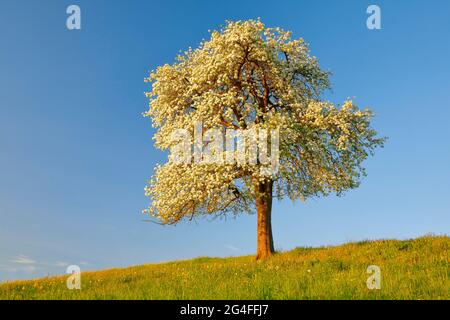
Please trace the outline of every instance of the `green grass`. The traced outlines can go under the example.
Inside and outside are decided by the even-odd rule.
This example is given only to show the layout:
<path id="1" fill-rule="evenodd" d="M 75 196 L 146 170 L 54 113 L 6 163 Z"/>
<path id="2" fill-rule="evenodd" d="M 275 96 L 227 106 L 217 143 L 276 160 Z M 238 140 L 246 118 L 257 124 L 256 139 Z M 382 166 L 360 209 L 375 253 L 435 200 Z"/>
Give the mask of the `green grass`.
<path id="1" fill-rule="evenodd" d="M 428 236 L 406 241 L 388 240 L 358 242 L 332 247 L 310 248 L 298 248 L 289 252 L 279 253 L 264 262 L 256 262 L 252 256 L 232 258 L 199 258 L 191 260 L 82 273 L 82 290 L 68 290 L 66 286 L 67 276 L 54 277 L 35 280 L 8 282 L 0 285 L 0 299 L 450 299 L 449 269 L 450 247 L 450 238 L 446 236 Z M 369 290 L 366 285 L 367 276 L 366 270 L 369 265 L 378 265 L 381 269 L 381 290 Z"/>

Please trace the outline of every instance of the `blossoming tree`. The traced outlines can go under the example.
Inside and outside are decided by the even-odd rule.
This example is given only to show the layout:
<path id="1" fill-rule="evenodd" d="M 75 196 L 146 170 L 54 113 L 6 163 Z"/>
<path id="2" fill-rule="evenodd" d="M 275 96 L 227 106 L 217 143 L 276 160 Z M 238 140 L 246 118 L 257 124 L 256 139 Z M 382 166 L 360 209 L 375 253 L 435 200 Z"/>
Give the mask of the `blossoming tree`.
<path id="1" fill-rule="evenodd" d="M 171 150 L 180 143 L 175 132 L 194 133 L 186 138 L 192 143 L 193 159 L 189 152 L 184 162 L 175 161 L 172 154 L 164 165 L 159 165 L 145 190 L 152 202 L 145 211 L 165 224 L 175 224 L 180 221 L 202 215 L 238 214 L 244 212 L 257 214 L 257 259 L 264 259 L 274 252 L 271 221 L 273 196 L 279 199 L 286 197 L 294 200 L 334 193 L 341 195 L 345 190 L 357 187 L 361 177 L 365 174 L 362 163 L 383 141 L 370 126 L 372 114 L 368 109 L 360 110 L 350 101 L 346 101 L 339 107 L 323 100 L 323 91 L 330 87 L 329 73 L 321 70 L 315 57 L 311 56 L 303 39 L 292 39 L 291 33 L 278 28 L 266 28 L 260 20 L 228 22 L 222 30 L 212 32 L 209 40 L 177 57 L 175 63 L 158 67 L 146 80 L 152 84 L 152 90 L 146 94 L 150 100 L 149 109 L 144 115 L 150 117 L 157 131 L 154 137 L 156 146 L 162 150 Z M 198 141 L 194 138 L 196 125 L 201 122 L 200 135 L 211 128 L 254 131 L 259 138 L 257 148 L 264 148 L 262 144 L 267 137 L 256 132 L 277 132 L 277 150 L 271 149 L 272 156 L 276 150 L 278 158 L 276 170 L 261 170 L 268 166 L 261 161 L 223 161 L 234 157 L 251 157 L 248 150 L 217 148 L 213 151 L 218 161 L 198 161 L 208 146 L 208 141 Z"/>

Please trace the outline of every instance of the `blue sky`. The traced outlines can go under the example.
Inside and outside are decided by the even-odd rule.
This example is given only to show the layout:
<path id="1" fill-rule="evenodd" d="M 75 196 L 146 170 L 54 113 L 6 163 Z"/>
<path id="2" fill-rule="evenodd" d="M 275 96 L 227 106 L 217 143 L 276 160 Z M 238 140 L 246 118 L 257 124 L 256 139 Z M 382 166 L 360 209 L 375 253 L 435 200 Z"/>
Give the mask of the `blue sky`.
<path id="1" fill-rule="evenodd" d="M 84 270 L 131 265 L 201 256 L 222 256 L 252 254 L 256 247 L 255 216 L 244 215 L 226 220 L 204 220 L 167 227 L 145 222 L 141 210 L 149 204 L 142 191 L 156 163 L 164 161 L 164 155 L 153 147 L 151 137 L 154 131 L 141 114 L 148 106 L 143 94 L 148 88 L 143 80 L 151 69 L 172 61 L 178 51 L 197 44 L 208 35 L 208 29 L 216 29 L 228 19 L 235 20 L 260 17 L 266 25 L 292 30 L 295 37 L 304 37 L 324 68 L 333 71 L 333 90 L 326 97 L 337 104 L 352 96 L 361 107 L 370 106 L 376 114 L 374 126 L 383 135 L 389 137 L 386 147 L 366 162 L 368 175 L 359 189 L 348 192 L 345 196 L 309 200 L 305 203 L 274 202 L 273 228 L 276 248 L 285 250 L 300 246 L 328 245 L 363 239 L 416 237 L 427 233 L 448 234 L 450 230 L 450 79 L 450 3 L 445 1 L 266 1 L 80 1 L 2 1 L 0 13 L 0 281 L 65 273 L 67 264 L 77 264 Z M 69 31 L 66 27 L 66 9 L 72 3 L 81 7 L 82 29 Z M 369 30 L 366 26 L 368 4 L 379 4 L 382 15 L 382 30 Z"/>

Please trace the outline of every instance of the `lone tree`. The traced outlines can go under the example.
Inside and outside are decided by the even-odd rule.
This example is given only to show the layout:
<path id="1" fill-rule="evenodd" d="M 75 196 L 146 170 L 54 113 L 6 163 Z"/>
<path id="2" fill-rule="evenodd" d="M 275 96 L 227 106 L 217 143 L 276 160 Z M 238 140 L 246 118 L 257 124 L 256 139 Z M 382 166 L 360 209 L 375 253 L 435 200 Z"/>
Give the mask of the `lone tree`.
<path id="1" fill-rule="evenodd" d="M 307 45 L 303 39 L 293 40 L 290 33 L 278 28 L 266 28 L 260 20 L 228 22 L 222 30 L 212 32 L 210 40 L 202 42 L 197 49 L 191 49 L 178 56 L 174 64 L 159 66 L 145 81 L 152 83 L 152 90 L 145 95 L 150 99 L 149 109 L 144 115 L 152 118 L 152 122 L 157 131 L 154 137 L 156 146 L 162 150 L 172 150 L 180 145 L 180 131 L 190 144 L 182 162 L 171 154 L 166 164 L 155 167 L 155 174 L 144 191 L 151 199 L 151 204 L 145 211 L 164 224 L 175 224 L 185 218 L 192 219 L 196 216 L 247 213 L 257 212 L 257 259 L 265 259 L 274 252 L 271 221 L 273 196 L 279 199 L 286 197 L 294 200 L 334 193 L 341 195 L 345 190 L 357 187 L 361 178 L 365 173 L 362 163 L 377 146 L 382 146 L 384 140 L 369 126 L 373 114 L 368 109 L 360 110 L 350 101 L 345 101 L 339 108 L 322 99 L 323 91 L 330 87 L 329 73 L 321 70 L 315 57 L 311 56 Z M 276 170 L 263 170 L 269 167 L 259 159 L 255 161 L 224 161 L 231 156 L 251 158 L 250 151 L 239 149 L 226 150 L 220 142 L 212 152 L 218 161 L 199 161 L 212 140 L 200 141 L 195 137 L 196 126 L 201 121 L 200 135 L 212 129 L 258 132 L 277 130 L 278 137 L 272 140 L 271 156 L 278 155 Z M 263 143 L 267 135 L 258 135 L 257 149 L 264 149 Z"/>

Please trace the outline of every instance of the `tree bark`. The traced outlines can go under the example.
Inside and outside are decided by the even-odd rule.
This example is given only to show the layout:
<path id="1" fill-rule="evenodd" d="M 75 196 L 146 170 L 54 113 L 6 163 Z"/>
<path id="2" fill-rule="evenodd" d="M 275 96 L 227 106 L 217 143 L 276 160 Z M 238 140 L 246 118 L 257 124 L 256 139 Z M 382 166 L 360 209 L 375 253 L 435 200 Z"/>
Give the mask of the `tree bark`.
<path id="1" fill-rule="evenodd" d="M 274 248 L 273 241 L 271 220 L 272 202 L 272 189 L 273 183 L 270 179 L 268 181 L 256 183 L 255 187 L 256 195 L 257 223 L 257 251 L 256 258 L 257 260 L 266 259 L 274 253 Z"/>

